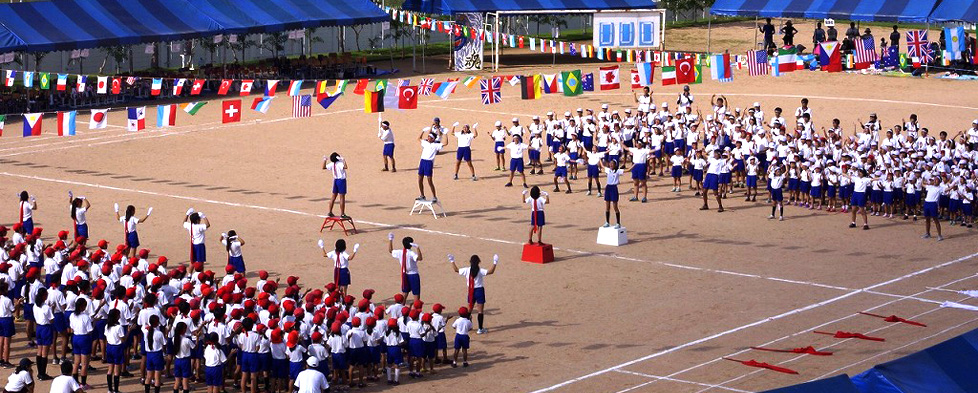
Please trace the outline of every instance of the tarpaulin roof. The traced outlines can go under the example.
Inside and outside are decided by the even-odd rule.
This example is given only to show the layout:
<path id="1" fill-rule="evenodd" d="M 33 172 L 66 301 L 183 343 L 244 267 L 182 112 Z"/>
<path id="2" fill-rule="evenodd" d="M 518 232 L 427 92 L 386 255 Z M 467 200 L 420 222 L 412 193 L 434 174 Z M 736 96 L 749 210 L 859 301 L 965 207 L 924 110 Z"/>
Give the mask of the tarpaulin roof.
<path id="1" fill-rule="evenodd" d="M 448 15 L 456 13 L 473 12 L 521 11 L 589 10 L 632 9 L 651 9 L 656 7 L 655 1 L 651 0 L 405 0 L 402 9 L 424 13 Z"/>
<path id="2" fill-rule="evenodd" d="M 43 52 L 190 39 L 221 34 L 267 33 L 300 28 L 373 23 L 387 20 L 387 14 L 368 0 L 53 0 L 20 3 L 0 4 L 0 52 L 13 51 Z"/>
<path id="3" fill-rule="evenodd" d="M 717 0 L 711 8 L 711 14 L 717 15 L 820 19 L 827 18 L 866 21 L 909 22 L 926 22 L 932 11 L 939 0 Z"/>
<path id="4" fill-rule="evenodd" d="M 352 25 L 387 21 L 388 15 L 375 5 L 367 0 L 356 1 L 338 0 L 328 1 L 318 0 L 189 0 L 189 3 L 203 14 L 214 19 L 227 34 L 269 33 L 302 28 L 310 28 L 323 26 Z"/>
<path id="5" fill-rule="evenodd" d="M 943 0 L 936 8 L 931 15 L 931 20 L 937 22 L 945 22 L 960 21 L 972 23 L 978 23 L 978 2 L 971 0 Z"/>

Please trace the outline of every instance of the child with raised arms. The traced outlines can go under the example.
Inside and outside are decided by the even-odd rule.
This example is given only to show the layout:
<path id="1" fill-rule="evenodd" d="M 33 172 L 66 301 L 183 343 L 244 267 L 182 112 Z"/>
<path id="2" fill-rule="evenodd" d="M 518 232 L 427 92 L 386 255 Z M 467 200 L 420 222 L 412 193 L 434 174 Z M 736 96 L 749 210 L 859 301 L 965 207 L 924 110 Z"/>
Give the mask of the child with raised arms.
<path id="1" fill-rule="evenodd" d="M 457 146 L 454 179 L 458 181 L 458 175 L 461 164 L 464 160 L 470 170 L 471 174 L 471 180 L 476 181 L 477 179 L 472 162 L 471 149 L 471 145 L 474 139 L 478 137 L 478 133 L 477 129 L 478 123 L 476 123 L 472 126 L 464 125 L 460 131 L 455 131 L 455 127 L 460 123 L 456 122 L 452 129 L 452 135 L 457 139 Z"/>
<path id="2" fill-rule="evenodd" d="M 550 202 L 548 194 L 540 190 L 538 186 L 534 186 L 529 190 L 523 190 L 524 203 L 531 205 L 531 225 L 528 243 L 533 244 L 533 235 L 536 231 L 538 244 L 542 244 L 542 232 L 545 221 L 544 205 Z M 530 195 L 527 197 L 527 192 Z"/>
<path id="3" fill-rule="evenodd" d="M 340 201 L 340 209 L 341 217 L 345 219 L 350 217 L 345 214 L 345 197 L 347 193 L 347 171 L 349 168 L 347 162 L 337 152 L 333 152 L 327 157 L 324 156 L 323 170 L 329 170 L 333 176 L 332 191 L 330 201 L 328 216 L 335 217 L 333 210 L 337 197 Z"/>

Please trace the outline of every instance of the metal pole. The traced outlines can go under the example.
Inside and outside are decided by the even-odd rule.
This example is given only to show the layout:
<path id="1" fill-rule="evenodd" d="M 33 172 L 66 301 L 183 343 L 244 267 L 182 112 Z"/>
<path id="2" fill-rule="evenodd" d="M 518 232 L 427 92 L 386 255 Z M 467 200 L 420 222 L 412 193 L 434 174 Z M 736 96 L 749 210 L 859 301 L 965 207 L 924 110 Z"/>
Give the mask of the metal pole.
<path id="1" fill-rule="evenodd" d="M 500 27 L 499 16 L 498 10 L 495 14 L 495 18 L 494 25 L 495 25 L 493 38 L 495 55 L 496 57 L 494 71 L 498 71 L 500 61 L 499 46 L 500 48 L 499 41 L 499 31 Z"/>
<path id="2" fill-rule="evenodd" d="M 708 20 L 708 40 L 707 53 L 708 55 L 711 51 L 711 43 L 712 23 L 712 13 L 710 17 Z"/>
<path id="3" fill-rule="evenodd" d="M 759 16 L 755 16 L 754 34 L 754 38 L 752 48 L 754 50 L 756 50 L 757 44 L 757 37 L 758 29 L 757 24 L 759 21 Z"/>
<path id="4" fill-rule="evenodd" d="M 416 63 L 416 57 L 417 47 L 420 43 L 420 41 L 418 41 L 418 29 L 412 27 L 412 33 L 413 37 L 412 37 L 415 41 L 415 45 L 413 45 L 412 54 L 412 68 L 413 72 L 417 72 Z"/>
<path id="5" fill-rule="evenodd" d="M 924 65 L 925 70 L 925 74 L 928 74 L 929 72 L 929 62 L 926 62 Z M 925 32 L 926 31 L 929 32 L 930 26 L 930 22 L 928 21 Z"/>

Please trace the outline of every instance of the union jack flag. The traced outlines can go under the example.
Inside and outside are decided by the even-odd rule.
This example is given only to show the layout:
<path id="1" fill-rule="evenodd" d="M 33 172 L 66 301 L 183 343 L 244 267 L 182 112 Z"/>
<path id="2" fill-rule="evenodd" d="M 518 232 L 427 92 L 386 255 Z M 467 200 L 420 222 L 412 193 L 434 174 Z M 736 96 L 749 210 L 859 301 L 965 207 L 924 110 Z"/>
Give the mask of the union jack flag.
<path id="1" fill-rule="evenodd" d="M 875 43 L 872 38 L 867 37 L 857 42 L 854 55 L 854 61 L 857 63 L 871 63 L 879 60 L 879 55 L 876 50 Z"/>
<path id="2" fill-rule="evenodd" d="M 751 51 L 747 52 L 747 64 L 749 71 L 750 76 L 768 75 L 770 67 L 767 54 L 765 50 L 759 50 L 757 51 Z"/>
<path id="3" fill-rule="evenodd" d="M 488 79 L 486 78 L 480 80 L 480 85 L 483 105 L 498 103 L 501 101 L 501 91 L 502 77 L 493 77 Z"/>
<path id="4" fill-rule="evenodd" d="M 908 57 L 918 57 L 921 63 L 928 63 L 932 61 L 933 57 L 929 48 L 929 42 L 926 30 L 913 30 L 907 32 L 907 44 L 908 48 L 907 53 Z"/>
<path id="5" fill-rule="evenodd" d="M 434 84 L 434 78 L 422 78 L 419 87 L 419 94 L 422 95 L 427 96 L 431 94 Z"/>

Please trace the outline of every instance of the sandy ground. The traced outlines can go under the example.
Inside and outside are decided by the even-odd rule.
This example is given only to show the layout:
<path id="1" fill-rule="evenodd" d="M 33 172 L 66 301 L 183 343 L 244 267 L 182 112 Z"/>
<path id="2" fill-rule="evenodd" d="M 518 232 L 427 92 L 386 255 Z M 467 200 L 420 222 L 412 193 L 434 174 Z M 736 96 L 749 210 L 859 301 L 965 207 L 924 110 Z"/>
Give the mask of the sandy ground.
<path id="1" fill-rule="evenodd" d="M 449 218 L 407 214 L 417 193 L 418 133 L 436 115 L 445 123 L 480 123 L 484 132 L 494 121 L 557 112 L 607 103 L 618 109 L 635 106 L 630 89 L 521 102 L 517 87 L 504 86 L 503 103 L 483 107 L 477 89 L 460 86 L 451 99 L 425 98 L 418 110 L 384 113 L 396 132 L 398 173 L 381 172 L 381 144 L 376 138 L 377 115 L 363 114 L 360 96 L 341 97 L 327 112 L 317 107 L 312 118 L 291 119 L 289 97 L 279 96 L 266 116 L 247 110 L 240 124 L 220 125 L 219 101 L 212 102 L 195 117 L 180 113 L 177 128 L 126 133 L 123 112 L 110 112 L 110 129 L 90 132 L 80 121 L 78 137 L 3 138 L 0 142 L 0 195 L 8 195 L 0 222 L 16 221 L 15 193 L 25 188 L 39 198 L 38 222 L 48 236 L 71 225 L 64 196 L 69 189 L 93 202 L 89 218 L 94 238 L 107 238 L 113 246 L 123 238 L 111 210 L 113 202 L 155 208 L 153 216 L 138 229 L 145 246 L 177 263 L 187 261 L 187 235 L 180 224 L 188 206 L 206 212 L 213 225 L 207 240 L 212 256 L 209 268 L 221 270 L 219 233 L 234 228 L 247 242 L 244 253 L 249 270 L 266 269 L 279 276 L 299 275 L 304 285 L 322 286 L 331 272 L 315 244 L 320 237 L 331 244 L 342 232 L 318 233 L 328 201 L 330 175 L 320 169 L 323 155 L 338 150 L 351 166 L 348 211 L 361 231 L 347 240 L 363 245 L 352 267 L 354 294 L 371 287 L 388 299 L 398 289 L 398 266 L 386 253 L 386 232 L 413 236 L 423 248 L 422 276 L 426 303 L 442 302 L 451 311 L 465 302 L 465 281 L 453 272 L 444 255 L 501 257 L 497 273 L 487 279 L 489 335 L 474 336 L 471 369 L 444 369 L 422 381 L 407 381 L 398 391 L 533 391 L 539 389 L 597 392 L 626 390 L 655 392 L 752 391 L 768 389 L 845 372 L 852 374 L 976 328 L 978 315 L 967 311 L 939 308 L 937 302 L 949 300 L 978 304 L 955 294 L 927 288 L 972 289 L 978 286 L 975 231 L 946 227 L 944 243 L 921 240 L 924 223 L 871 217 L 871 231 L 849 230 L 844 215 L 787 207 L 785 222 L 769 222 L 765 204 L 744 202 L 737 192 L 724 202 L 728 212 L 697 211 L 701 201 L 688 191 L 670 193 L 671 179 L 657 178 L 651 183 L 650 204 L 621 203 L 631 243 L 619 248 L 595 245 L 596 229 L 603 221 L 602 201 L 585 195 L 583 181 L 573 182 L 574 194 L 552 194 L 544 240 L 554 244 L 558 261 L 546 266 L 519 262 L 527 230 L 527 210 L 520 202 L 520 188 L 504 188 L 504 173 L 495 172 L 488 135 L 477 137 L 473 148 L 478 181 L 452 180 L 454 140 L 436 161 L 435 182 Z M 759 100 L 769 115 L 777 105 L 790 114 L 802 96 L 811 99 L 817 125 L 825 125 L 836 116 L 847 126 L 875 111 L 887 126 L 915 112 L 930 130 L 956 131 L 967 127 L 978 108 L 966 101 L 965 84 L 938 80 L 798 72 L 779 77 L 749 78 L 741 71 L 730 84 L 707 82 L 692 89 L 699 106 L 706 109 L 711 94 L 724 94 L 738 108 Z M 836 352 L 829 358 L 744 350 L 761 345 L 778 348 L 812 346 Z M 785 375 L 720 360 L 723 356 L 764 361 L 795 369 L 800 375 Z M 811 333 L 815 330 L 861 332 L 886 338 L 884 343 L 840 339 Z M 897 315 L 927 323 L 928 328 L 890 324 L 857 312 Z M 549 73 L 569 67 L 507 65 L 500 74 Z M 655 87 L 656 102 L 674 101 L 681 86 Z M 14 358 L 29 355 L 22 334 L 14 342 Z M 550 185 L 551 175 L 530 176 L 531 185 Z M 134 379 L 124 381 L 125 392 L 143 391 Z M 103 367 L 89 381 L 104 390 Z M 585 72 L 596 71 L 595 63 L 581 65 Z M 386 385 L 372 385 L 367 391 L 387 390 Z M 48 136 L 55 122 L 45 119 Z"/>

